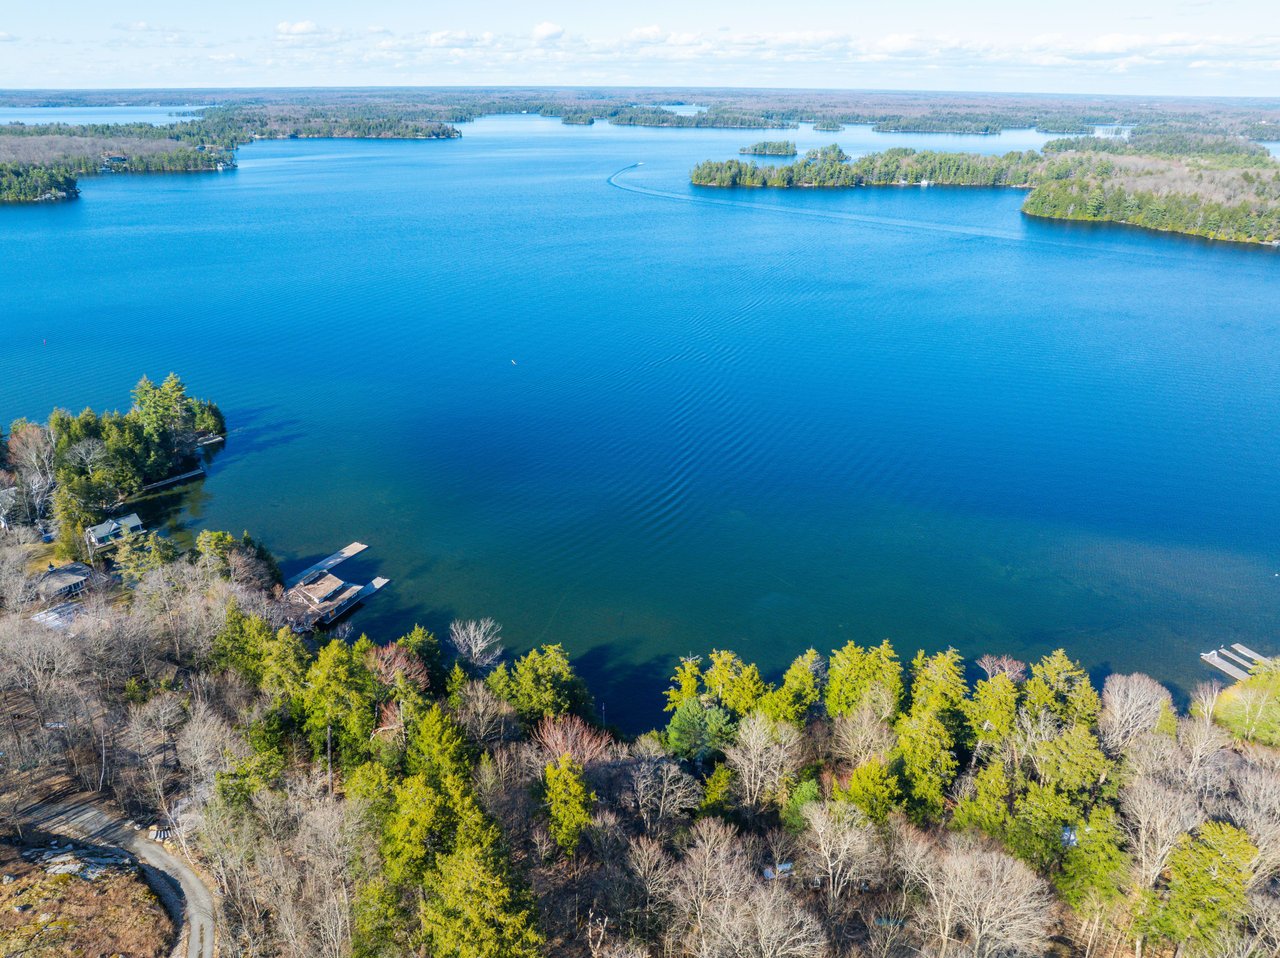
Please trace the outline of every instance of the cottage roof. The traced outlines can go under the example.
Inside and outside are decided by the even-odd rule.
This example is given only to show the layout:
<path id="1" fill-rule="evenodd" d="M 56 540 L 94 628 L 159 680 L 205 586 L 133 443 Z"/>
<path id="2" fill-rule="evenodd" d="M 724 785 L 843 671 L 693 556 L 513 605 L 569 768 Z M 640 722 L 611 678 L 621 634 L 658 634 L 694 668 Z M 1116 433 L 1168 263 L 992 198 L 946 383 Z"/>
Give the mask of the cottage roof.
<path id="1" fill-rule="evenodd" d="M 117 519 L 110 519 L 91 527 L 87 531 L 88 535 L 95 541 L 100 542 L 120 535 L 134 533 L 142 530 L 143 524 L 135 512 Z"/>

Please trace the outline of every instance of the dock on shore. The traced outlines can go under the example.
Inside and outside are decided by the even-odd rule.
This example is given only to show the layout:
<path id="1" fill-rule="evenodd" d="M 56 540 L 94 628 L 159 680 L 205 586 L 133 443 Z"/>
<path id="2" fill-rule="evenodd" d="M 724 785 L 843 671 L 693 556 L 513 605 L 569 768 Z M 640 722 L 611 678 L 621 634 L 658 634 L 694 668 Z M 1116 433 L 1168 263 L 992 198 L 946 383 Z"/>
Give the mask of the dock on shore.
<path id="1" fill-rule="evenodd" d="M 286 589 L 291 589 L 312 574 L 318 572 L 327 572 L 348 559 L 366 550 L 368 545 L 358 542 L 353 542 L 337 552 L 307 568 L 300 573 L 285 582 Z"/>
<path id="2" fill-rule="evenodd" d="M 1270 661 L 1269 657 L 1262 655 L 1239 643 L 1233 643 L 1229 648 L 1224 646 L 1212 651 L 1201 653 L 1202 660 L 1235 680 L 1239 681 L 1247 679 L 1256 665 Z"/>
<path id="3" fill-rule="evenodd" d="M 354 542 L 306 569 L 286 583 L 285 599 L 289 609 L 289 620 L 296 631 L 309 631 L 319 626 L 329 625 L 389 583 L 389 579 L 378 577 L 363 586 L 342 580 L 330 571 L 341 563 L 367 549 L 366 544 Z"/>

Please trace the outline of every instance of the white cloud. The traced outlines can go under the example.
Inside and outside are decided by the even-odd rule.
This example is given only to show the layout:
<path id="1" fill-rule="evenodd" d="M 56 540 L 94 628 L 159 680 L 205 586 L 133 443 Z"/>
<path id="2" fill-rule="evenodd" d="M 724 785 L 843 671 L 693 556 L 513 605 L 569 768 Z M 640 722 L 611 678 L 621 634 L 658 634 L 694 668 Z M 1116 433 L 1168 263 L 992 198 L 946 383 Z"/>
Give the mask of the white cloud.
<path id="1" fill-rule="evenodd" d="M 16 42 L 19 38 L 16 36 L 9 33 L 0 31 L 0 42 Z"/>
<path id="2" fill-rule="evenodd" d="M 564 35 L 564 28 L 558 24 L 547 21 L 543 21 L 534 26 L 532 33 L 533 40 L 537 43 L 544 43 L 561 39 Z"/>
<path id="3" fill-rule="evenodd" d="M 276 34 L 283 36 L 300 36 L 313 35 L 319 33 L 319 28 L 315 22 L 310 20 L 305 20 L 296 22 L 282 21 L 276 25 Z"/>

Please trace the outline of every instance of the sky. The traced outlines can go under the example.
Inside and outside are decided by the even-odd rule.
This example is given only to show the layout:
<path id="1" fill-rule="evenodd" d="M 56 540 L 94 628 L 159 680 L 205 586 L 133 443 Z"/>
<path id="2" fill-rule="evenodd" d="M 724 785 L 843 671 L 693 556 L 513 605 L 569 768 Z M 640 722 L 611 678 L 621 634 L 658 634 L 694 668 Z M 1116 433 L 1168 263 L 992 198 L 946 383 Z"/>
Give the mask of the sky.
<path id="1" fill-rule="evenodd" d="M 915 0 L 911 3 L 855 0 L 791 0 L 764 4 L 735 0 L 647 0 L 643 3 L 567 2 L 563 0 L 365 0 L 220 1 L 212 4 L 63 0 L 53 17 L 42 4 L 5 1 L 0 4 L 0 88 L 108 88 L 268 86 L 517 85 L 715 86 L 1008 91 L 1158 95 L 1280 96 L 1280 5 L 1273 0 L 1058 0 Z"/>

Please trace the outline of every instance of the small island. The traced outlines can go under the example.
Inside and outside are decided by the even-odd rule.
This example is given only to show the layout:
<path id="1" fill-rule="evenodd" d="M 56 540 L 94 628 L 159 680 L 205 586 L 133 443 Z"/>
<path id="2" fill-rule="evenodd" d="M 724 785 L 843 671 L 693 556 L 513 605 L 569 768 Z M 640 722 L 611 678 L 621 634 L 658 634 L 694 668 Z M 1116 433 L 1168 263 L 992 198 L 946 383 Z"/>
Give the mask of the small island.
<path id="1" fill-rule="evenodd" d="M 739 153 L 745 155 L 786 156 L 795 156 L 798 152 L 794 141 L 762 141 L 740 149 Z"/>
<path id="2" fill-rule="evenodd" d="M 844 130 L 844 126 L 838 121 L 831 119 L 823 119 L 816 122 L 813 128 L 815 132 L 840 132 Z"/>
<path id="3" fill-rule="evenodd" d="M 1240 137 L 1181 133 L 1147 133 L 1125 138 L 1073 137 L 1048 142 L 1042 151 L 1009 152 L 1001 156 L 895 148 L 853 160 L 836 144 L 810 151 L 795 163 L 779 166 L 761 166 L 736 160 L 703 162 L 691 171 L 694 185 L 715 187 L 838 188 L 873 186 L 930 186 L 1002 187 L 1029 190 L 1021 210 L 1027 215 L 1053 219 L 1112 222 L 1227 241 L 1280 246 L 1280 165 L 1265 148 Z"/>

